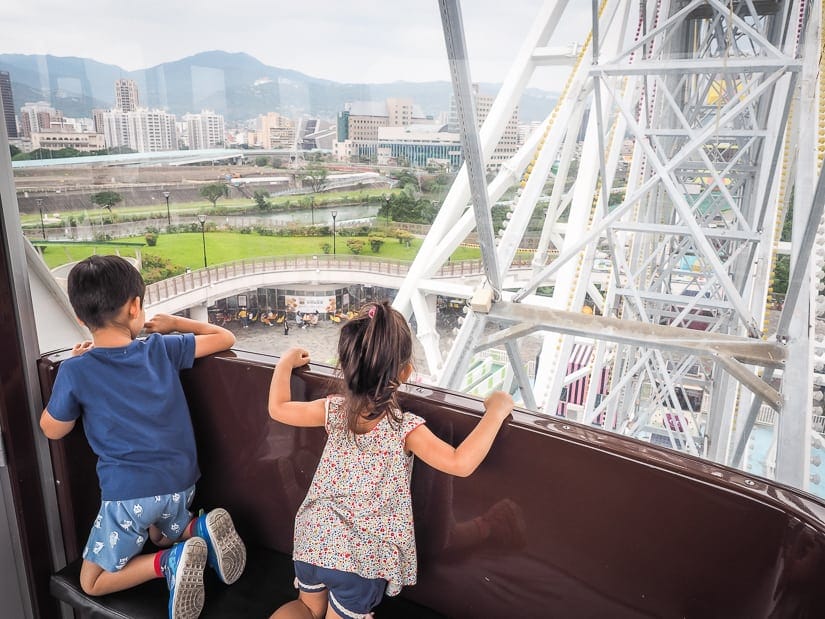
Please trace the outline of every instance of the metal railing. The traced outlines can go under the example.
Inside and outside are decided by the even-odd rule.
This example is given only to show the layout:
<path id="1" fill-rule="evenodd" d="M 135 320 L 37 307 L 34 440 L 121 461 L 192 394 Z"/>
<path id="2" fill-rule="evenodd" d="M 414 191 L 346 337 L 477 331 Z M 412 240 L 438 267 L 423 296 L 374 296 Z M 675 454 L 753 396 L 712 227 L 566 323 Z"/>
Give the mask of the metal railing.
<path id="1" fill-rule="evenodd" d="M 355 271 L 367 273 L 375 273 L 398 277 L 405 277 L 412 263 L 408 261 L 383 259 L 366 256 L 340 256 L 323 254 L 315 256 L 305 255 L 244 259 L 192 271 L 148 285 L 146 290 L 145 303 L 151 305 L 188 292 L 226 281 L 250 275 L 288 271 L 292 272 L 324 270 L 329 271 Z M 448 262 L 434 274 L 434 278 L 457 278 L 483 275 L 483 266 L 481 260 L 462 260 Z M 530 261 L 513 262 L 513 270 L 531 269 Z"/>

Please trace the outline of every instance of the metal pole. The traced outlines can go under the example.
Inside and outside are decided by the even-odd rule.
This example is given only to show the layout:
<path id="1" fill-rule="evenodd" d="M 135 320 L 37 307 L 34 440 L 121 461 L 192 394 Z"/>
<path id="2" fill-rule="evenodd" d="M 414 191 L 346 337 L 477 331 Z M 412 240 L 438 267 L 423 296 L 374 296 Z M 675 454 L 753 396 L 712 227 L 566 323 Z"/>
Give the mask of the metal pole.
<path id="1" fill-rule="evenodd" d="M 333 219 L 333 255 L 336 255 L 336 223 L 337 211 L 333 211 L 332 210 L 331 215 Z"/>
<path id="2" fill-rule="evenodd" d="M 43 239 L 46 240 L 46 236 L 44 222 L 44 217 L 42 207 L 43 200 L 38 198 L 36 201 L 40 216 L 41 227 L 41 231 Z"/>
<path id="3" fill-rule="evenodd" d="M 495 236 L 491 217 L 482 150 L 476 123 L 476 113 L 474 107 L 473 92 L 460 9 L 458 0 L 438 0 L 441 16 L 459 122 L 461 141 L 469 182 L 473 208 L 486 277 L 492 289 L 494 299 L 499 300 L 502 287 L 502 277 L 498 269 Z"/>
<path id="4" fill-rule="evenodd" d="M 386 197 L 385 199 L 386 213 L 386 224 L 389 229 L 390 223 L 390 197 Z"/>
<path id="5" fill-rule="evenodd" d="M 167 224 L 168 228 L 171 227 L 171 221 L 169 201 L 170 197 L 170 192 L 168 191 L 164 191 L 163 194 L 165 198 L 166 202 L 167 214 Z"/>
<path id="6" fill-rule="evenodd" d="M 205 269 L 208 266 L 205 241 L 205 228 L 206 216 L 202 214 L 198 215 L 198 220 L 200 224 L 202 233 L 203 260 Z"/>

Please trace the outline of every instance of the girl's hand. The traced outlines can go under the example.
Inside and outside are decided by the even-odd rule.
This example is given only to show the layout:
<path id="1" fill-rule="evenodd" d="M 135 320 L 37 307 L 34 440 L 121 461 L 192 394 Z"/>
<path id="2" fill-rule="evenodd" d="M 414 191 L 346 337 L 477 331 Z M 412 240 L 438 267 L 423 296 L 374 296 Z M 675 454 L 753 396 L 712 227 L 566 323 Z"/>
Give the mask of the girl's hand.
<path id="1" fill-rule="evenodd" d="M 514 407 L 514 403 L 510 394 L 502 391 L 496 391 L 489 395 L 484 401 L 486 415 L 493 415 L 499 422 L 503 422 L 512 412 Z"/>
<path id="2" fill-rule="evenodd" d="M 310 355 L 308 351 L 299 347 L 294 347 L 287 350 L 281 357 L 279 364 L 283 363 L 292 369 L 306 365 L 310 362 Z"/>
<path id="3" fill-rule="evenodd" d="M 73 356 L 77 356 L 81 355 L 94 347 L 93 341 L 86 340 L 73 346 L 71 351 Z"/>
<path id="4" fill-rule="evenodd" d="M 168 314 L 157 314 L 150 320 L 145 322 L 144 329 L 149 333 L 156 333 L 167 334 L 175 331 L 176 317 Z"/>

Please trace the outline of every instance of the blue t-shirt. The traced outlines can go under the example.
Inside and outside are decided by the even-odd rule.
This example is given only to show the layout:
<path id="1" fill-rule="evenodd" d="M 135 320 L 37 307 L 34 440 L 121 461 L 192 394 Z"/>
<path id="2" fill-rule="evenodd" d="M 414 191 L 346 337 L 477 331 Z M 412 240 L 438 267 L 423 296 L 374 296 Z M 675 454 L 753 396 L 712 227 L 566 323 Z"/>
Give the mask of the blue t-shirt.
<path id="1" fill-rule="evenodd" d="M 200 476 L 191 417 L 179 377 L 179 370 L 193 367 L 195 346 L 194 334 L 188 333 L 168 335 L 152 334 L 144 340 L 135 340 L 125 347 L 96 348 L 61 363 L 47 410 L 58 421 L 72 421 L 80 417 L 91 448 L 98 457 L 97 471 L 103 500 L 124 500 L 172 493 L 191 487 Z"/>

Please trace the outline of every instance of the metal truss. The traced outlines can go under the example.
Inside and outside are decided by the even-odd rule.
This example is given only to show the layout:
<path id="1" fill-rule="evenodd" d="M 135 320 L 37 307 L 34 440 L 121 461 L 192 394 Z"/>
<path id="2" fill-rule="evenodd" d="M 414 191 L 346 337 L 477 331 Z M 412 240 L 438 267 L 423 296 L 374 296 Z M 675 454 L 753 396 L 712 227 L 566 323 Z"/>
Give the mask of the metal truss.
<path id="1" fill-rule="evenodd" d="M 821 5 L 804 0 L 607 0 L 593 7 L 592 33 L 575 53 L 546 47 L 567 5 L 565 0 L 547 2 L 541 9 L 483 126 L 477 132 L 473 116 L 469 73 L 457 0 L 440 0 L 462 130 L 466 160 L 394 304 L 414 319 L 431 374 L 443 387 L 458 388 L 476 352 L 496 345 L 506 351 L 524 406 L 552 416 L 561 412 L 579 421 L 661 443 L 723 463 L 741 465 L 743 446 L 764 407 L 778 412 L 776 477 L 804 488 L 810 427 L 813 362 L 814 292 L 811 256 L 825 192 L 813 192 L 822 158 L 817 159 L 817 131 L 822 132 L 819 65 L 822 47 Z M 544 64 L 570 63 L 571 73 L 557 104 L 540 127 L 488 185 L 479 176 L 533 72 Z M 476 291 L 459 332 L 448 347 L 438 338 L 431 276 L 477 225 L 488 280 Z M 767 321 L 779 234 L 793 195 L 794 209 L 793 277 L 777 339 Z M 515 291 L 500 287 L 534 217 L 543 218 L 531 281 Z M 506 196 L 511 212 L 494 240 L 489 208 Z M 568 367 L 575 344 L 587 340 L 593 351 L 583 369 Z M 584 379 L 583 397 L 573 406 L 560 407 L 567 385 Z M 526 371 L 525 338 L 541 341 L 534 374 Z M 598 315 L 581 314 L 586 305 Z"/>

